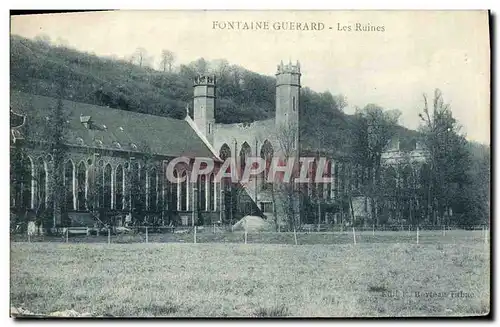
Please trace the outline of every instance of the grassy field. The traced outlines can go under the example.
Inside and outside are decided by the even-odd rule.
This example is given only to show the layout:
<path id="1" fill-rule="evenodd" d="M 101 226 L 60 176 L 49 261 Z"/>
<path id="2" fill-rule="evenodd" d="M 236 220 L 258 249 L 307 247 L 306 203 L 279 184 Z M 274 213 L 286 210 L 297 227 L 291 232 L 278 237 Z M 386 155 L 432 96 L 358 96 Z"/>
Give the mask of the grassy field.
<path id="1" fill-rule="evenodd" d="M 191 244 L 169 243 L 103 244 L 28 243 L 12 242 L 11 247 L 11 304 L 41 314 L 68 309 L 100 315 L 153 317 L 151 316 L 201 316 L 205 317 L 248 316 L 264 317 L 269 316 L 342 317 L 378 316 L 481 315 L 489 312 L 489 256 L 483 243 L 441 244 L 368 243 L 323 245 L 233 244 L 209 243 Z"/>
<path id="2" fill-rule="evenodd" d="M 480 230 L 476 231 L 456 230 L 446 231 L 445 236 L 441 230 L 425 230 L 419 232 L 419 244 L 471 244 L 484 242 L 484 233 Z M 416 231 L 356 231 L 356 243 L 402 243 L 417 244 Z M 351 244 L 355 241 L 351 230 L 344 232 L 303 232 L 297 233 L 297 244 L 302 245 L 324 244 L 328 245 L 335 244 Z M 207 228 L 197 233 L 197 243 L 244 243 L 244 231 L 232 232 L 218 231 L 214 233 L 211 228 Z M 264 244 L 295 244 L 294 234 L 290 232 L 255 232 L 247 234 L 247 242 L 253 244 L 257 243 Z M 162 233 L 148 233 L 148 242 L 155 243 L 194 243 L 193 231 L 191 230 L 186 234 Z M 111 235 L 110 239 L 111 243 L 146 243 L 145 232 L 139 233 L 116 235 Z M 108 235 L 92 235 L 88 236 L 82 235 L 75 235 L 68 238 L 68 243 L 108 243 Z M 29 241 L 36 242 L 66 242 L 66 238 L 61 236 L 33 236 Z M 19 241 L 27 241 L 27 235 L 15 235 L 12 240 Z"/>

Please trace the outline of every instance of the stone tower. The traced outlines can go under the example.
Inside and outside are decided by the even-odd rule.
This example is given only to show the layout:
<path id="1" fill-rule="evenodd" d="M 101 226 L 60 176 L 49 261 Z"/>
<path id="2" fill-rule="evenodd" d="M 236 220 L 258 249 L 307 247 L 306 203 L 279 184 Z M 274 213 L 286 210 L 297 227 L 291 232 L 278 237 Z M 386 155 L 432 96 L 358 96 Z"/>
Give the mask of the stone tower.
<path id="1" fill-rule="evenodd" d="M 301 84 L 300 83 L 301 74 L 299 61 L 294 65 L 290 62 L 285 66 L 282 61 L 277 67 L 276 80 L 276 117 L 275 121 L 277 131 L 292 128 L 296 130 L 295 137 L 294 135 L 295 150 L 298 146 L 298 135 L 299 113 L 299 101 Z"/>
<path id="2" fill-rule="evenodd" d="M 213 146 L 214 136 L 214 129 L 215 119 L 214 115 L 216 95 L 216 80 L 215 76 L 200 76 L 194 79 L 194 96 L 193 103 L 194 121 L 197 127 L 200 131 Z"/>

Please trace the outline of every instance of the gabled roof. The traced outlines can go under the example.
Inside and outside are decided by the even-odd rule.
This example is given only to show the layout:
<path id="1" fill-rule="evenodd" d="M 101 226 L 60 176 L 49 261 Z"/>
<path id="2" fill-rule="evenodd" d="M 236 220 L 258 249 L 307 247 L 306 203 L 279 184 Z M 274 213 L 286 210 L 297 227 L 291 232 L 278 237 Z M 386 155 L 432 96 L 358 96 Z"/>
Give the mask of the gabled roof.
<path id="1" fill-rule="evenodd" d="M 93 105 L 62 100 L 64 116 L 64 120 L 67 125 L 65 129 L 65 144 L 82 147 L 110 149 L 117 151 L 150 153 L 170 157 L 184 156 L 189 157 L 202 157 L 217 158 L 186 121 L 170 118 L 114 109 Z M 17 113 L 26 115 L 26 120 L 20 131 L 26 138 L 35 140 L 46 139 L 50 135 L 49 120 L 52 111 L 57 105 L 57 99 L 43 96 L 29 94 L 17 91 L 12 91 L 10 97 L 12 110 Z M 81 116 L 88 116 L 91 123 L 89 128 L 82 123 Z"/>

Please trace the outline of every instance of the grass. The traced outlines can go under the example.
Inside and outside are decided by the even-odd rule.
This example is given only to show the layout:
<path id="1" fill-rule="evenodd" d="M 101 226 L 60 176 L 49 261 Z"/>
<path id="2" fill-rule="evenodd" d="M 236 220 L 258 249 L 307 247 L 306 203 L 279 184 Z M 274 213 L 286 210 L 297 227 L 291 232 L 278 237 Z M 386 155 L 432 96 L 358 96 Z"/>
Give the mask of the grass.
<path id="1" fill-rule="evenodd" d="M 484 235 L 481 231 L 449 230 L 444 237 L 441 231 L 420 231 L 419 236 L 419 244 L 467 244 L 484 242 Z M 416 243 L 416 232 L 398 231 L 376 231 L 356 231 L 356 243 Z M 335 244 L 353 244 L 353 236 L 351 231 L 345 232 L 297 232 L 297 243 L 303 245 L 324 244 L 328 245 Z M 247 242 L 254 244 L 295 244 L 293 232 L 256 232 L 247 234 Z M 244 243 L 244 232 L 221 232 L 213 233 L 211 227 L 197 233 L 197 243 Z M 194 238 L 193 231 L 184 234 L 164 233 L 148 233 L 148 241 L 152 243 L 193 243 Z M 111 243 L 143 243 L 147 240 L 144 233 L 111 235 Z M 107 235 L 91 236 L 76 235 L 69 238 L 69 243 L 108 243 Z M 65 242 L 65 238 L 61 236 L 33 236 L 30 241 L 35 242 L 40 241 Z M 27 235 L 15 235 L 12 240 L 19 241 L 27 241 Z"/>
<path id="2" fill-rule="evenodd" d="M 150 243 L 122 244 L 28 243 L 12 242 L 11 247 L 11 304 L 42 314 L 69 309 L 99 315 L 155 317 L 193 316 L 212 317 L 328 317 L 481 315 L 489 312 L 489 256 L 481 242 L 458 245 L 450 244 L 418 244 L 370 243 L 321 245 L 237 244 L 213 244 Z"/>

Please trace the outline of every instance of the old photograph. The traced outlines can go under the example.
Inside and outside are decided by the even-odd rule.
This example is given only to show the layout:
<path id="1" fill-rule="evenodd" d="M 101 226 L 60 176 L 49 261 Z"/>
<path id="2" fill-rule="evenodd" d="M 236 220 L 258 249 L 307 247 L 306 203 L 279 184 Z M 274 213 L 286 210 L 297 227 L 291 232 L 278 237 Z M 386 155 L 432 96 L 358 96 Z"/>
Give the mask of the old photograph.
<path id="1" fill-rule="evenodd" d="M 315 318 L 482 317 L 491 313 L 490 163 L 490 17 L 488 11 L 314 11 L 119 10 L 103 11 L 10 14 L 10 316 L 16 318 L 232 318 Z"/>

